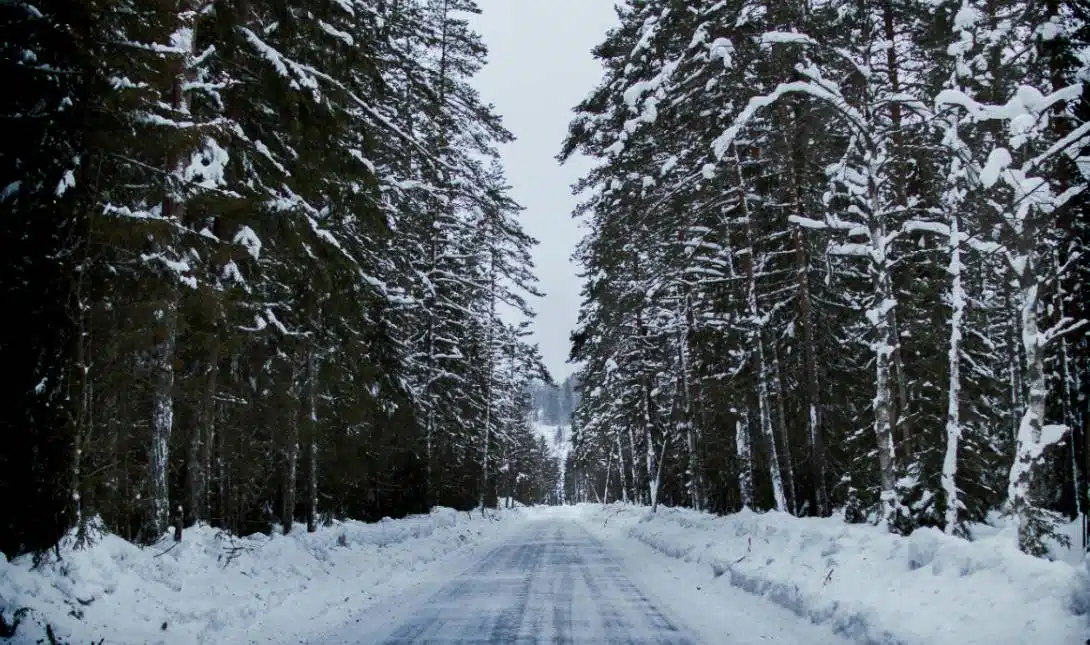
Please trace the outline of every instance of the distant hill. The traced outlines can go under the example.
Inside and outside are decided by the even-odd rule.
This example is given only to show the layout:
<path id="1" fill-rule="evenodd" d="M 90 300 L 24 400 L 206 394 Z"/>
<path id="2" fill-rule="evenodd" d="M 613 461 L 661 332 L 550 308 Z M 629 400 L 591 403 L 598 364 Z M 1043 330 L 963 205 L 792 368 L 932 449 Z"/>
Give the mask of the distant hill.
<path id="1" fill-rule="evenodd" d="M 579 405 L 578 379 L 572 375 L 558 385 L 551 385 L 540 382 L 536 382 L 530 386 L 533 408 L 531 419 L 535 432 L 544 439 L 549 449 L 556 460 L 560 472 L 558 496 L 561 500 L 565 499 L 563 487 L 566 479 L 564 471 L 571 446 L 571 424 L 573 410 Z"/>
<path id="2" fill-rule="evenodd" d="M 529 388 L 533 399 L 534 414 L 533 421 L 538 424 L 545 426 L 570 426 L 572 413 L 580 401 L 577 378 L 573 374 L 557 386 L 536 382 Z"/>

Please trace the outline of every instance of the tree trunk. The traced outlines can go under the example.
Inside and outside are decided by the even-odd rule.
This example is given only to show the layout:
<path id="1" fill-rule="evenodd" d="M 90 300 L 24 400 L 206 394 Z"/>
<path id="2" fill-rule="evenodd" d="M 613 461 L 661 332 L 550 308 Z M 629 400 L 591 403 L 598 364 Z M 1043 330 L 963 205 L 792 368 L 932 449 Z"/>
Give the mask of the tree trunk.
<path id="1" fill-rule="evenodd" d="M 300 438 L 299 408 L 295 399 L 297 393 L 295 369 L 291 369 L 291 383 L 286 393 L 287 398 L 285 420 L 287 426 L 284 446 L 282 452 L 284 461 L 283 465 L 280 518 L 283 534 L 287 535 L 293 528 L 296 499 L 298 462 Z"/>
<path id="2" fill-rule="evenodd" d="M 306 433 L 307 449 L 306 453 L 307 471 L 307 533 L 316 532 L 318 519 L 318 416 L 317 399 L 319 372 L 316 352 L 312 349 L 308 358 L 306 392 L 306 412 L 304 418 L 307 429 Z"/>
<path id="3" fill-rule="evenodd" d="M 893 292 L 888 253 L 889 243 L 886 218 L 877 184 L 881 166 L 878 151 L 869 150 L 867 189 L 867 224 L 869 237 L 869 269 L 874 291 L 874 306 L 866 312 L 874 330 L 875 367 L 876 381 L 873 403 L 874 425 L 879 463 L 880 480 L 879 521 L 893 529 L 902 507 L 896 485 L 896 458 L 892 424 L 891 360 L 898 341 L 894 335 L 891 315 L 897 304 Z"/>
<path id="4" fill-rule="evenodd" d="M 753 481 L 752 475 L 753 467 L 752 460 L 751 441 L 748 421 L 743 414 L 736 422 L 736 454 L 739 463 L 738 480 L 740 501 L 743 508 L 753 508 L 754 504 Z"/>
<path id="5" fill-rule="evenodd" d="M 773 381 L 776 385 L 776 403 L 777 421 L 780 431 L 780 438 L 782 443 L 781 470 L 783 477 L 788 511 L 794 514 L 798 514 L 799 503 L 796 493 L 793 463 L 791 455 L 791 448 L 785 409 L 785 399 L 786 395 L 777 346 L 774 340 L 770 345 L 772 356 Z"/>
<path id="6" fill-rule="evenodd" d="M 83 512 L 82 475 L 84 441 L 90 436 L 92 395 L 89 364 L 90 342 L 89 322 L 87 316 L 88 307 L 83 301 L 83 281 L 87 271 L 86 249 L 84 249 L 84 262 L 76 277 L 74 292 L 76 325 L 76 355 L 69 382 L 70 399 L 77 401 L 72 423 L 73 438 L 69 490 L 70 502 L 72 506 L 72 518 L 76 527 L 76 541 L 79 546 L 86 544 L 87 536 L 86 519 Z"/>
<path id="7" fill-rule="evenodd" d="M 1016 441 L 1018 436 L 1020 421 L 1024 410 L 1022 372 L 1022 353 L 1019 338 L 1021 334 L 1019 306 L 1016 302 L 1016 295 L 1007 280 L 1003 280 L 1004 302 L 1007 315 L 1006 337 L 1008 376 L 1009 413 L 1008 420 L 1010 425 L 1011 439 Z"/>
<path id="8" fill-rule="evenodd" d="M 699 512 L 703 507 L 703 487 L 702 480 L 703 470 L 699 453 L 698 431 L 695 426 L 689 378 L 688 346 L 690 333 L 690 313 L 688 294 L 681 299 L 684 304 L 683 310 L 679 312 L 679 318 L 682 324 L 679 328 L 677 343 L 678 351 L 680 389 L 682 400 L 682 425 L 680 429 L 685 437 L 688 454 L 688 476 L 687 487 L 692 507 Z"/>
<path id="9" fill-rule="evenodd" d="M 764 353 L 763 333 L 758 331 L 756 338 L 758 371 L 758 408 L 761 430 L 768 452 L 768 464 L 770 480 L 772 485 L 776 511 L 787 512 L 787 504 L 777 450 L 775 435 L 772 425 L 767 382 L 768 377 Z"/>
<path id="10" fill-rule="evenodd" d="M 892 356 L 893 374 L 897 389 L 897 404 L 891 411 L 892 423 L 901 433 L 902 448 L 907 462 L 912 459 L 914 453 L 913 442 L 913 434 L 908 417 L 907 381 L 903 362 L 896 309 L 891 309 L 889 313 L 892 332 L 895 340 Z M 897 36 L 891 0 L 883 0 L 882 9 L 883 31 L 884 39 L 888 45 L 885 49 L 890 88 L 893 95 L 899 95 L 901 91 L 898 54 L 896 47 Z M 889 104 L 891 125 L 892 155 L 896 161 L 902 158 L 904 146 L 904 135 L 902 129 L 901 103 L 894 101 Z M 896 207 L 902 208 L 908 203 L 904 180 L 908 173 L 895 171 L 892 176 Z"/>
<path id="11" fill-rule="evenodd" d="M 653 437 L 652 401 L 650 384 L 644 384 L 644 407 L 643 414 L 645 438 L 646 445 L 645 450 L 646 465 L 648 477 L 648 488 L 650 505 L 656 509 L 658 500 L 658 482 L 656 476 L 657 468 L 654 442 Z"/>
<path id="12" fill-rule="evenodd" d="M 167 529 L 171 519 L 168 481 L 169 467 L 169 446 L 173 425 L 173 397 L 174 377 L 173 364 L 175 356 L 177 313 L 177 294 L 173 276 L 166 276 L 172 282 L 167 286 L 168 293 L 156 311 L 156 342 L 152 352 L 152 433 L 149 450 L 149 496 L 150 508 L 145 539 L 150 542 L 157 540 Z"/>
<path id="13" fill-rule="evenodd" d="M 152 412 L 152 434 L 149 448 L 148 473 L 149 514 L 146 539 L 153 541 L 159 538 L 171 523 L 171 511 L 168 482 L 169 466 L 169 446 L 174 420 L 173 395 L 178 309 L 179 305 L 178 278 L 171 270 L 162 270 L 165 294 L 155 308 L 155 342 L 151 352 Z M 180 113 L 188 112 L 185 84 L 192 76 L 191 62 L 196 44 L 194 24 L 187 24 L 193 17 L 184 17 L 188 12 L 188 1 L 182 0 L 175 7 L 179 27 L 172 35 L 172 40 L 190 45 L 185 57 L 168 66 L 165 84 L 170 90 L 172 109 Z M 184 170 L 181 166 L 186 155 L 173 146 L 168 151 L 165 164 L 166 196 L 162 203 L 163 219 L 175 225 L 185 220 L 186 205 L 174 183 L 183 179 Z M 170 247 L 169 238 L 165 246 Z"/>
<path id="14" fill-rule="evenodd" d="M 625 463 L 622 443 L 618 434 L 615 439 L 618 458 L 618 462 L 617 464 L 619 476 L 621 492 L 621 501 L 624 503 L 628 503 L 629 499 L 628 494 L 628 487 L 625 474 Z"/>
<path id="15" fill-rule="evenodd" d="M 949 239 L 950 259 L 948 270 L 951 276 L 950 296 L 952 308 L 948 349 L 948 366 L 949 373 L 946 429 L 946 447 L 942 469 L 941 479 L 946 501 L 945 523 L 944 528 L 946 534 L 953 535 L 959 525 L 958 521 L 960 500 L 958 496 L 956 478 L 958 466 L 958 454 L 962 432 L 960 418 L 961 381 L 960 376 L 962 329 L 966 298 L 962 279 L 960 218 L 956 211 L 950 221 L 950 234 Z"/>
<path id="16" fill-rule="evenodd" d="M 758 412 L 761 431 L 769 452 L 769 473 L 774 495 L 776 510 L 784 512 L 788 510 L 775 436 L 772 423 L 768 383 L 770 378 L 765 354 L 763 332 L 764 322 L 759 310 L 755 261 L 755 248 L 751 213 L 746 192 L 746 186 L 742 172 L 742 161 L 735 151 L 735 165 L 737 172 L 738 189 L 743 212 L 745 243 L 744 266 L 747 282 L 746 304 L 748 321 L 750 328 L 750 339 L 756 350 Z"/>
<path id="17" fill-rule="evenodd" d="M 607 456 L 607 462 L 605 470 L 605 478 L 602 499 L 603 503 L 608 503 L 609 495 L 608 496 L 610 478 L 612 467 L 612 459 L 613 453 L 611 449 Z"/>
<path id="18" fill-rule="evenodd" d="M 796 278 L 800 323 L 803 328 L 803 344 L 804 373 L 807 413 L 807 435 L 809 475 L 812 481 L 809 491 L 810 515 L 822 517 L 828 515 L 828 495 L 825 488 L 826 475 L 820 395 L 817 367 L 817 354 L 808 269 L 809 263 L 805 245 L 806 239 L 801 227 L 795 227 L 792 234 L 795 248 Z M 792 182 L 795 204 L 795 215 L 806 216 L 801 189 L 803 164 L 803 147 L 796 143 L 791 145 L 793 151 Z M 792 110 L 797 123 L 802 121 L 802 114 L 796 104 Z"/>
<path id="19" fill-rule="evenodd" d="M 807 430 L 810 476 L 812 480 L 810 492 L 811 514 L 820 517 L 828 515 L 828 495 L 825 488 L 826 470 L 825 463 L 823 430 L 821 420 L 821 408 L 817 369 L 816 346 L 808 274 L 808 265 L 805 248 L 805 238 L 801 228 L 796 227 L 794 233 L 797 270 L 796 276 L 799 298 L 800 316 L 803 327 L 803 352 L 806 387 L 807 419 Z"/>
<path id="20" fill-rule="evenodd" d="M 486 369 L 484 425 L 482 434 L 480 490 L 479 495 L 479 505 L 481 509 L 485 509 L 488 480 L 488 466 L 491 431 L 493 400 L 494 345 L 494 331 L 496 323 L 497 285 L 497 250 L 494 246 L 490 250 L 489 283 L 489 316 L 487 321 L 488 329 L 486 336 Z"/>
<path id="21" fill-rule="evenodd" d="M 214 432 L 215 404 L 215 397 L 217 389 L 218 353 L 214 348 L 205 366 L 205 386 L 202 398 L 195 407 L 195 419 L 190 431 L 186 464 L 186 524 L 191 525 L 208 518 L 207 497 L 208 482 L 207 461 L 208 444 Z"/>
<path id="22" fill-rule="evenodd" d="M 1021 303 L 1022 344 L 1025 357 L 1022 380 L 1027 390 L 1025 410 L 1022 416 L 1016 440 L 1016 452 L 1009 476 L 1008 491 L 1008 505 L 1018 529 L 1019 548 L 1024 552 L 1039 556 L 1048 551 L 1043 539 L 1053 531 L 1050 522 L 1034 504 L 1032 498 L 1034 468 L 1048 446 L 1062 439 L 1066 429 L 1062 426 L 1050 426 L 1046 435 L 1045 417 L 1048 386 L 1044 366 L 1045 360 L 1044 333 L 1039 329 L 1038 310 L 1040 305 L 1039 282 L 1035 257 L 1035 224 L 1029 221 L 1029 204 L 1022 203 L 1015 218 L 1020 223 L 1018 256 L 1011 261 L 1018 280 Z"/>

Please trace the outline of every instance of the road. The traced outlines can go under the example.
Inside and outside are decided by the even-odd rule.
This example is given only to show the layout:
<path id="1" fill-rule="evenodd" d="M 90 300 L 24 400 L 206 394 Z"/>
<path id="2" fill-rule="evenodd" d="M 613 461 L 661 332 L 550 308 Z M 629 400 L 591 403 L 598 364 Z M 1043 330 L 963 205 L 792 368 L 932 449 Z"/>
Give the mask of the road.
<path id="1" fill-rule="evenodd" d="M 635 586 L 613 554 L 574 520 L 556 520 L 544 522 L 529 522 L 514 537 L 492 551 L 474 567 L 439 590 L 379 644 L 394 645 L 696 645 L 690 636 L 677 626 Z"/>

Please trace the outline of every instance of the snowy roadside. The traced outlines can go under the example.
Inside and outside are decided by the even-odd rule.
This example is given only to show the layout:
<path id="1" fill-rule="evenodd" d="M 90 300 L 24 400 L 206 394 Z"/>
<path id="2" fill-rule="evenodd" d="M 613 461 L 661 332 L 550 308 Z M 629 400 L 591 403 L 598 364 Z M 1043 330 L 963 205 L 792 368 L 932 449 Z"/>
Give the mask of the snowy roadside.
<path id="1" fill-rule="evenodd" d="M 190 528 L 177 546 L 167 538 L 158 546 L 141 549 L 114 536 L 102 536 L 89 550 L 62 550 L 63 558 L 33 570 L 29 556 L 7 562 L 0 556 L 0 610 L 9 624 L 15 611 L 28 606 L 14 638 L 0 643 L 26 645 L 42 642 L 48 622 L 60 642 L 138 645 L 277 643 L 300 643 L 312 635 L 352 622 L 353 616 L 430 579 L 448 575 L 453 568 L 466 566 L 482 551 L 505 536 L 521 520 L 522 510 L 488 511 L 491 517 L 437 508 L 431 514 L 375 523 L 339 522 L 308 535 L 301 525 L 290 534 L 231 538 L 210 527 Z"/>
<path id="2" fill-rule="evenodd" d="M 605 506 L 587 504 L 574 510 L 592 532 L 620 552 L 634 540 L 666 558 L 677 588 L 662 590 L 667 594 L 682 593 L 683 604 L 708 603 L 709 592 L 721 596 L 718 605 L 730 612 L 740 590 L 760 597 L 863 645 L 1082 645 L 1090 635 L 1090 580 L 1085 563 L 1048 562 L 1016 551 L 1012 536 L 1001 531 L 972 543 L 931 530 L 921 530 L 906 538 L 893 536 L 872 526 L 847 525 L 838 519 L 798 519 L 782 513 L 742 513 L 724 518 L 681 509 L 660 508 L 654 516 L 645 508 L 617 504 Z M 645 553 L 645 569 L 662 569 L 651 565 Z"/>

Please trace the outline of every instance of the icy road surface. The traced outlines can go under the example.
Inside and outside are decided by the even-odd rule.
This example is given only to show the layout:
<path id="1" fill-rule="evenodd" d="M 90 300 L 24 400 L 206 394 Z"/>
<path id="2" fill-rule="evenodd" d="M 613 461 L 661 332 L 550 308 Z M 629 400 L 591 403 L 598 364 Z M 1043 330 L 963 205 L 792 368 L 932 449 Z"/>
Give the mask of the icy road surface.
<path id="1" fill-rule="evenodd" d="M 841 637 L 767 601 L 731 587 L 723 577 L 716 578 L 708 567 L 670 559 L 627 537 L 611 535 L 597 522 L 590 522 L 561 508 L 536 514 L 462 573 L 450 570 L 448 581 L 432 585 L 396 602 L 397 608 L 371 613 L 346 634 L 352 645 L 848 645 Z"/>
<path id="2" fill-rule="evenodd" d="M 432 596 L 416 614 L 381 643 L 388 645 L 569 645 L 598 643 L 616 645 L 695 645 L 695 641 L 665 617 L 627 577 L 621 563 L 583 527 L 571 520 L 532 521 L 510 541 L 492 551 L 479 564 Z"/>

